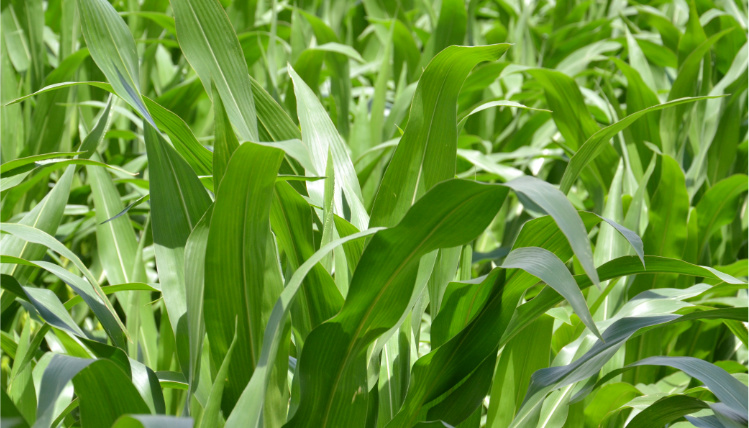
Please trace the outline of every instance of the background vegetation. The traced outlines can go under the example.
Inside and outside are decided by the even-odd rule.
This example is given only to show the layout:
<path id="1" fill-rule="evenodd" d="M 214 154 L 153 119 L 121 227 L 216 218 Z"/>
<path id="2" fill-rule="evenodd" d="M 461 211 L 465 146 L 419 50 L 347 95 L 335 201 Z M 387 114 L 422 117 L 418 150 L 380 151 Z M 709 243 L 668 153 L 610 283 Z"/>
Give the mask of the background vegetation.
<path id="1" fill-rule="evenodd" d="M 747 426 L 747 4 L 739 0 L 494 0 L 390 1 L 176 0 L 2 0 L 1 268 L 2 427 L 188 426 L 215 427 L 728 427 Z"/>

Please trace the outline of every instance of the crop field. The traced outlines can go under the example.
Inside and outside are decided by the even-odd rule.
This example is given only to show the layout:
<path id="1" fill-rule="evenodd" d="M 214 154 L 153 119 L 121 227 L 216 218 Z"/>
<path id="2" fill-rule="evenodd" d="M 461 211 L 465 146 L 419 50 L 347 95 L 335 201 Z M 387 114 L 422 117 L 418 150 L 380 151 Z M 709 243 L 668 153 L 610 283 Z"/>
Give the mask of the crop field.
<path id="1" fill-rule="evenodd" d="M 2 428 L 193 428 L 735 428 L 748 426 L 748 96 L 747 0 L 2 0 L 0 27 L 0 407 Z"/>

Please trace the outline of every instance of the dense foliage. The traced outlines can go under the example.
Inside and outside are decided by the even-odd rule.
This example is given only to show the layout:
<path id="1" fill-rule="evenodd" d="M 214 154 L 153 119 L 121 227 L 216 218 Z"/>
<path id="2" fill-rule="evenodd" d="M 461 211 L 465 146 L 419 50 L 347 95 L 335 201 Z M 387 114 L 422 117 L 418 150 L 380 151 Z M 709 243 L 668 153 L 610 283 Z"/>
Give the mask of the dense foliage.
<path id="1" fill-rule="evenodd" d="M 443 0 L 435 2 L 410 0 L 2 0 L 1 259 L 2 427 L 415 427 L 747 427 L 747 4 L 741 0 Z"/>

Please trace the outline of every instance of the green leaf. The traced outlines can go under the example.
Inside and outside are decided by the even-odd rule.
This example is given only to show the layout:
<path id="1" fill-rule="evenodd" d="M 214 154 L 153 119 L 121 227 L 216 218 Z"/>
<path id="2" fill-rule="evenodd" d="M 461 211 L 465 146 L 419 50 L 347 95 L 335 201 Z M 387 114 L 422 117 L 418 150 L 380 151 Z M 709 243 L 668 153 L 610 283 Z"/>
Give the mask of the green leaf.
<path id="1" fill-rule="evenodd" d="M 427 419 L 444 421 L 451 424 L 473 426 L 480 422 L 481 406 L 491 383 L 491 379 L 497 356 L 492 356 L 481 363 L 468 379 L 463 382 L 440 401 L 427 411 Z"/>
<path id="2" fill-rule="evenodd" d="M 259 361 L 250 381 L 241 396 L 237 406 L 237 411 L 231 413 L 227 421 L 226 427 L 256 427 L 260 419 L 265 395 L 264 391 L 268 388 L 271 362 L 275 360 L 283 336 L 282 327 L 288 315 L 290 306 L 299 291 L 306 276 L 332 250 L 342 244 L 371 235 L 384 228 L 373 228 L 362 232 L 355 233 L 331 242 L 321 248 L 310 257 L 294 272 L 274 306 L 264 334 L 264 341 Z"/>
<path id="3" fill-rule="evenodd" d="M 301 140 L 301 135 L 300 130 L 288 114 L 276 101 L 256 80 L 250 77 L 255 104 L 257 111 L 258 128 L 261 141 L 266 141 Z"/>
<path id="4" fill-rule="evenodd" d="M 143 97 L 146 106 L 156 124 L 170 137 L 172 143 L 177 150 L 199 174 L 210 174 L 212 169 L 212 161 L 210 152 L 198 142 L 187 124 L 181 118 L 148 97 Z M 76 86 L 89 86 L 105 90 L 111 93 L 116 93 L 111 84 L 101 82 L 90 81 L 86 82 L 61 82 L 46 86 L 38 91 L 16 99 L 5 104 L 6 106 L 15 104 L 31 97 Z M 65 90 L 60 93 L 67 93 Z"/>
<path id="5" fill-rule="evenodd" d="M 236 129 L 240 139 L 259 143 L 257 119 L 250 80 L 239 42 L 226 13 L 216 0 L 172 0 L 171 4 L 174 9 L 177 37 L 185 57 L 196 71 L 208 94 L 212 94 L 211 87 L 215 85 L 231 122 Z"/>
<path id="6" fill-rule="evenodd" d="M 64 153 L 60 152 L 56 152 L 52 153 L 48 153 L 21 158 L 8 161 L 0 165 L 0 173 L 5 174 L 16 169 L 19 169 L 24 166 L 45 160 L 59 158 L 72 157 L 80 154 L 84 152 L 68 152 Z"/>
<path id="7" fill-rule="evenodd" d="M 200 422 L 197 426 L 215 427 L 220 426 L 221 420 L 220 414 L 221 404 L 221 398 L 223 393 L 225 382 L 229 375 L 229 364 L 231 360 L 232 354 L 237 341 L 236 332 L 227 352 L 217 373 L 206 404 L 205 409 L 202 414 Z"/>
<path id="8" fill-rule="evenodd" d="M 675 395 L 659 400 L 631 419 L 627 426 L 649 428 L 659 428 L 672 423 L 684 416 L 709 407 L 706 403 L 701 400 L 685 395 Z"/>
<path id="9" fill-rule="evenodd" d="M 114 216 L 109 218 L 104 223 L 114 220 L 123 216 L 128 213 L 128 211 L 132 208 L 142 204 L 150 200 L 150 194 L 143 195 L 145 196 L 140 197 L 133 202 L 128 205 L 124 209 Z"/>
<path id="10" fill-rule="evenodd" d="M 495 107 L 511 107 L 524 109 L 529 110 L 537 111 L 552 112 L 549 110 L 530 107 L 524 105 L 513 101 L 503 100 L 495 100 L 486 102 L 474 108 L 468 112 L 462 113 L 459 117 L 458 126 L 461 127 L 469 117 L 475 114 L 488 109 Z"/>
<path id="11" fill-rule="evenodd" d="M 709 278 L 733 284 L 744 284 L 744 282 L 711 268 L 707 267 L 694 265 L 680 260 L 654 256 L 645 256 L 645 268 L 639 258 L 632 256 L 625 256 L 606 263 L 598 269 L 601 280 L 606 281 L 617 277 L 643 273 L 671 273 Z M 520 306 L 512 321 L 504 333 L 500 344 L 504 343 L 520 332 L 527 323 L 544 313 L 562 300 L 558 294 L 552 291 L 544 290 L 532 300 Z M 575 279 L 581 289 L 593 285 L 586 275 L 577 275 Z"/>
<path id="12" fill-rule="evenodd" d="M 32 376 L 32 366 L 30 363 L 34 354 L 34 349 L 42 343 L 38 340 L 31 340 L 31 335 L 32 323 L 26 322 L 22 328 L 16 351 L 16 357 L 13 362 L 8 382 L 8 393 L 11 398 L 18 407 L 25 420 L 35 422 L 35 416 L 34 409 L 36 406 L 36 396 L 35 387 Z M 35 338 L 42 337 L 45 329 L 41 329 L 35 336 Z"/>
<path id="13" fill-rule="evenodd" d="M 732 28 L 724 31 L 718 32 L 699 44 L 687 57 L 679 66 L 679 71 L 676 79 L 673 83 L 668 98 L 669 102 L 675 100 L 694 95 L 697 88 L 698 78 L 703 60 L 713 45 L 732 30 Z M 678 131 L 685 111 L 683 107 L 668 110 L 661 116 L 660 129 L 663 153 L 671 156 L 675 156 L 680 148 L 676 146 L 679 135 Z"/>
<path id="14" fill-rule="evenodd" d="M 560 71 L 539 68 L 526 70 L 536 82 L 540 84 L 544 91 L 546 101 L 552 111 L 552 117 L 559 131 L 564 138 L 566 151 L 573 152 L 580 149 L 584 142 L 599 130 L 599 126 L 593 118 L 585 102 L 581 90 L 575 80 Z M 601 207 L 603 203 L 602 188 L 607 188 L 612 178 L 616 167 L 617 153 L 612 147 L 604 146 L 602 156 L 597 159 L 594 166 L 584 172 L 583 177 L 586 188 L 590 193 L 596 207 Z"/>
<path id="15" fill-rule="evenodd" d="M 121 415 L 129 413 L 147 413 L 151 411 L 133 384 L 133 380 L 115 364 L 105 359 L 99 359 L 94 361 L 73 377 L 73 383 L 80 402 L 80 416 L 82 424 L 96 426 L 111 426 Z M 109 402 L 109 406 L 102 406 L 101 402 Z"/>
<path id="16" fill-rule="evenodd" d="M 218 186 L 223 177 L 230 158 L 234 151 L 239 147 L 239 143 L 229 121 L 219 95 L 213 86 L 214 91 L 213 96 L 214 114 L 215 120 L 214 131 L 215 137 L 214 141 L 213 162 L 213 174 L 215 186 Z"/>
<path id="17" fill-rule="evenodd" d="M 455 176 L 457 143 L 456 102 L 461 85 L 473 67 L 483 61 L 495 61 L 510 48 L 507 43 L 488 46 L 472 47 L 450 47 L 441 52 L 431 60 L 422 75 L 413 98 L 408 124 L 381 182 L 372 210 L 371 226 L 393 226 L 401 220 L 410 206 L 426 191 L 439 182 Z"/>
<path id="18" fill-rule="evenodd" d="M 290 267 L 295 271 L 315 253 L 315 244 L 313 227 L 313 208 L 288 183 L 276 182 L 271 213 L 271 225 L 280 249 L 286 257 Z M 303 344 L 304 340 L 311 330 L 337 313 L 343 304 L 343 298 L 330 275 L 320 263 L 313 267 L 304 281 L 300 297 L 292 305 L 293 328 L 296 335 L 297 343 Z M 352 258 L 347 256 L 347 260 Z"/>
<path id="19" fill-rule="evenodd" d="M 209 379 L 202 378 L 199 371 L 205 333 L 204 304 L 205 259 L 211 220 L 214 206 L 210 206 L 204 215 L 194 227 L 185 244 L 184 253 L 186 312 L 189 340 L 189 368 L 187 372 L 191 394 L 195 394 L 201 383 L 206 384 Z M 181 327 L 178 320 L 177 328 Z"/>
<path id="20" fill-rule="evenodd" d="M 525 291 L 538 282 L 537 278 L 519 269 L 509 274 L 505 281 L 501 276 L 505 271 L 501 269 L 496 269 L 483 279 L 480 287 L 491 289 L 490 297 L 474 319 L 457 335 L 443 345 L 422 357 L 415 363 L 412 369 L 411 383 L 406 400 L 398 415 L 390 422 L 390 426 L 407 425 L 417 418 L 423 407 L 452 388 L 456 381 L 467 377 L 477 365 L 498 351 L 498 347 L 506 343 L 506 330 L 513 326 L 513 313 Z M 566 260 L 572 257 L 573 253 L 564 235 L 551 217 L 543 217 L 525 224 L 512 248 L 518 248 L 538 246 L 554 253 L 562 259 Z M 552 306 L 547 306 L 543 311 L 525 319 L 522 325 L 526 326 Z M 586 215 L 586 225 L 590 227 L 600 221 L 599 217 Z"/>
<path id="21" fill-rule="evenodd" d="M 30 61 L 30 54 L 27 41 L 25 37 L 19 18 L 14 6 L 8 3 L 9 7 L 3 8 L 2 20 L 2 24 L 8 33 L 4 37 L 6 45 L 6 52 L 8 52 L 9 62 L 17 71 L 22 72 L 28 70 Z"/>
<path id="22" fill-rule="evenodd" d="M 366 410 L 366 385 L 361 384 L 366 368 L 366 347 L 380 335 L 395 325 L 408 304 L 421 256 L 435 249 L 462 245 L 483 231 L 503 202 L 506 188 L 457 180 L 451 180 L 438 185 L 416 204 L 396 227 L 380 232 L 372 238 L 364 252 L 352 279 L 346 302 L 337 316 L 312 331 L 307 339 L 298 367 L 302 388 L 300 405 L 288 426 L 306 426 L 313 420 L 317 426 L 361 424 Z M 473 218 L 469 224 L 463 218 Z"/>
<path id="23" fill-rule="evenodd" d="M 663 155 L 661 159 L 661 172 L 656 191 L 653 195 L 649 209 L 649 219 L 648 226 L 644 235 L 645 249 L 646 254 L 677 258 L 682 258 L 686 246 L 688 232 L 687 227 L 689 204 L 689 198 L 686 187 L 684 175 L 678 163 L 670 157 Z M 654 276 L 650 278 L 642 278 L 632 285 L 629 294 L 633 295 L 650 288 L 668 286 L 668 282 L 664 282 L 663 278 Z"/>
<path id="24" fill-rule="evenodd" d="M 109 301 L 105 296 L 100 286 L 91 273 L 76 255 L 53 237 L 41 230 L 21 224 L 2 223 L 2 231 L 10 234 L 26 242 L 39 244 L 50 249 L 67 258 L 84 274 L 85 280 L 72 274 L 56 265 L 45 262 L 36 262 L 35 264 L 43 267 L 48 270 L 52 270 L 59 276 L 64 272 L 63 276 L 67 277 L 70 285 L 72 281 L 78 284 L 78 293 L 82 295 L 117 346 L 123 346 L 127 335 L 126 330 Z"/>
<path id="25" fill-rule="evenodd" d="M 665 316 L 627 318 L 623 318 L 616 321 L 604 331 L 602 340 L 598 341 L 590 350 L 571 364 L 565 366 L 542 369 L 534 373 L 525 399 L 513 422 L 511 427 L 524 426 L 541 404 L 548 393 L 554 390 L 567 386 L 591 376 L 598 372 L 605 362 L 639 329 L 665 323 L 679 317 L 674 315 L 663 315 Z"/>
<path id="26" fill-rule="evenodd" d="M 683 64 L 684 59 L 696 48 L 705 41 L 707 37 L 703 28 L 700 22 L 700 17 L 697 11 L 695 1 L 689 1 L 689 18 L 686 24 L 686 30 L 679 40 L 678 51 L 680 65 Z"/>
<path id="27" fill-rule="evenodd" d="M 41 427 L 50 426 L 53 420 L 55 403 L 66 385 L 82 370 L 96 360 L 89 359 L 73 358 L 65 355 L 55 355 L 45 370 L 41 380 L 41 387 L 37 411 L 37 420 L 35 424 Z"/>
<path id="28" fill-rule="evenodd" d="M 98 255 L 108 282 L 113 285 L 146 280 L 145 269 L 134 229 L 128 216 L 117 217 L 124 209 L 119 192 L 108 173 L 102 168 L 88 166 L 86 170 L 96 211 L 96 238 Z M 123 293 L 117 296 L 126 316 L 126 323 L 129 335 L 138 338 L 134 343 L 130 343 L 128 348 L 131 355 L 135 355 L 139 344 L 143 344 L 145 335 L 141 329 L 146 327 L 144 322 L 141 326 L 142 318 L 153 316 L 143 305 L 145 296 L 139 294 Z M 109 113 L 106 109 L 93 131 L 95 140 L 85 139 L 81 147 L 93 153 L 104 135 L 104 131 L 100 125 L 103 121 L 106 127 Z M 97 160 L 99 155 L 93 154 Z M 155 328 L 152 330 L 155 336 Z"/>
<path id="29" fill-rule="evenodd" d="M 599 339 L 603 340 L 589 312 L 583 296 L 573 278 L 560 259 L 550 251 L 536 247 L 517 248 L 511 252 L 502 264 L 503 268 L 519 268 L 540 279 L 561 294 L 565 298 L 582 321 Z"/>
<path id="30" fill-rule="evenodd" d="M 297 101 L 297 111 L 302 131 L 302 141 L 309 149 L 315 170 L 307 172 L 316 175 L 323 175 L 327 169 L 330 154 L 330 158 L 335 175 L 336 194 L 334 198 L 338 213 L 342 216 L 343 196 L 351 209 L 352 223 L 359 229 L 365 229 L 369 221 L 369 217 L 363 204 L 360 186 L 345 144 L 329 117 L 315 95 L 294 70 L 289 65 L 289 73 L 294 84 L 294 88 Z M 315 203 L 322 205 L 324 183 L 307 183 L 307 187 Z"/>
<path id="31" fill-rule="evenodd" d="M 646 141 L 651 142 L 661 148 L 659 125 L 659 113 L 644 116 L 641 120 L 636 120 L 624 131 L 631 167 L 636 178 L 641 179 L 642 171 L 645 167 L 646 159 L 650 158 L 649 150 L 644 143 Z M 614 62 L 627 80 L 626 104 L 627 108 L 626 112 L 630 115 L 637 112 L 659 104 L 660 102 L 656 94 L 645 82 L 639 72 L 629 65 L 615 57 Z"/>
<path id="32" fill-rule="evenodd" d="M 647 108 L 631 114 L 619 121 L 611 125 L 597 131 L 592 135 L 585 142 L 571 159 L 566 169 L 559 188 L 565 193 L 568 193 L 577 178 L 583 169 L 599 155 L 609 140 L 645 114 L 671 107 L 717 97 L 692 97 L 690 98 L 681 98 Z"/>
<path id="33" fill-rule="evenodd" d="M 499 428 L 509 426 L 522 401 L 529 384 L 532 373 L 539 369 L 548 367 L 550 360 L 549 348 L 552 340 L 551 336 L 553 324 L 553 318 L 549 316 L 543 316 L 530 324 L 527 328 L 528 337 L 533 337 L 533 340 L 529 340 L 525 337 L 517 337 L 507 343 L 503 349 L 494 374 L 491 392 L 491 401 L 488 409 L 486 426 L 490 428 Z"/>
<path id="34" fill-rule="evenodd" d="M 95 160 L 85 159 L 62 159 L 56 158 L 54 159 L 48 159 L 35 162 L 33 165 L 29 164 L 23 167 L 12 170 L 4 177 L 0 177 L 0 183 L 5 191 L 21 184 L 28 184 L 24 180 L 33 172 L 39 171 L 39 176 L 46 176 L 54 170 L 67 166 L 74 165 L 96 166 L 106 168 L 118 172 L 118 173 L 132 176 L 137 174 L 124 170 L 118 167 L 106 164 Z"/>
<path id="35" fill-rule="evenodd" d="M 80 82 L 63 81 L 51 83 L 40 89 L 32 93 L 14 99 L 5 103 L 4 106 L 8 106 L 13 105 L 33 97 L 52 92 L 57 91 L 75 86 L 79 86 L 83 85 L 96 87 L 114 93 L 114 90 L 110 84 L 103 82 Z M 76 56 L 79 63 L 88 57 L 87 51 L 78 51 L 81 53 Z"/>
<path id="36" fill-rule="evenodd" d="M 185 268 L 185 245 L 190 234 L 211 203 L 211 199 L 195 173 L 190 167 L 164 140 L 154 128 L 145 124 L 145 142 L 149 162 L 152 228 L 156 261 L 164 300 L 172 327 L 176 332 L 178 320 L 186 313 Z"/>
<path id="37" fill-rule="evenodd" d="M 111 114 L 111 109 L 113 100 L 111 96 L 107 99 L 107 104 L 93 128 L 83 140 L 77 151 L 84 153 L 77 157 L 87 159 L 93 156 L 96 152 L 110 126 Z"/>
<path id="38" fill-rule="evenodd" d="M 162 291 L 153 284 L 137 283 L 129 283 L 107 286 L 101 288 L 105 295 L 110 295 L 122 291 L 139 291 L 158 292 Z M 73 307 L 83 302 L 82 296 L 76 296 L 64 303 L 65 308 L 69 310 Z"/>
<path id="39" fill-rule="evenodd" d="M 69 100 L 70 91 L 63 90 L 53 94 L 49 94 L 39 97 L 33 111 L 32 120 L 35 125 L 25 133 L 26 139 L 26 146 L 18 150 L 22 156 L 45 153 L 55 151 L 61 151 L 64 133 L 59 131 L 64 128 L 66 120 L 70 115 L 67 108 L 63 104 Z M 51 85 L 75 79 L 75 74 L 89 54 L 88 49 L 82 49 L 65 58 L 46 78 L 43 84 Z"/>
<path id="40" fill-rule="evenodd" d="M 599 217 L 600 219 L 610 225 L 614 229 L 619 232 L 621 236 L 625 238 L 641 261 L 644 267 L 645 261 L 644 248 L 642 240 L 636 233 L 613 221 L 613 220 L 600 216 Z"/>
<path id="41" fill-rule="evenodd" d="M 562 193 L 546 182 L 531 177 L 524 176 L 505 184 L 519 194 L 530 200 L 535 206 L 539 207 L 549 214 L 555 221 L 568 240 L 575 254 L 578 258 L 584 269 L 594 284 L 598 285 L 599 281 L 594 263 L 590 244 L 586 237 L 585 226 L 569 201 Z"/>
<path id="42" fill-rule="evenodd" d="M 133 37 L 125 23 L 111 4 L 105 0 L 78 0 L 78 7 L 82 23 L 82 31 L 92 57 L 107 78 L 117 94 L 129 104 L 154 126 L 156 126 L 141 98 L 139 84 L 140 78 L 138 57 Z"/>
<path id="43" fill-rule="evenodd" d="M 717 183 L 707 190 L 700 200 L 696 207 L 697 211 L 698 230 L 700 235 L 698 251 L 702 250 L 711 236 L 717 232 L 720 228 L 730 223 L 735 217 L 741 197 L 745 194 L 749 186 L 747 176 L 742 174 L 736 174 Z"/>
<path id="44" fill-rule="evenodd" d="M 458 0 L 444 0 L 441 4 L 438 21 L 426 46 L 422 58 L 423 62 L 429 61 L 436 55 L 444 49 L 452 45 L 464 45 L 467 23 L 467 15 L 465 2 Z"/>
<path id="45" fill-rule="evenodd" d="M 111 426 L 118 417 L 127 413 L 148 413 L 149 409 L 145 402 L 131 382 L 130 376 L 124 372 L 117 364 L 107 359 L 85 359 L 72 357 L 64 355 L 55 355 L 52 359 L 44 372 L 38 410 L 39 418 L 37 422 L 40 426 L 48 426 L 52 421 L 55 402 L 65 386 L 72 380 L 78 397 L 80 401 L 80 416 L 83 424 L 97 426 Z M 102 406 L 100 400 L 107 400 L 108 406 Z"/>
<path id="46" fill-rule="evenodd" d="M 245 142 L 234 152 L 218 190 L 212 216 L 206 249 L 204 303 L 205 324 L 213 362 L 222 361 L 235 334 L 233 327 L 235 317 L 240 316 L 236 334 L 239 338 L 229 370 L 233 375 L 227 380 L 222 407 L 226 415 L 230 412 L 250 378 L 258 360 L 263 340 L 263 333 L 273 304 L 282 290 L 278 264 L 269 248 L 276 245 L 271 241 L 269 216 L 276 176 L 284 154 L 283 150 Z"/>
<path id="47" fill-rule="evenodd" d="M 680 370 L 702 382 L 723 403 L 735 411 L 746 420 L 748 411 L 749 393 L 747 387 L 723 369 L 709 362 L 691 357 L 651 357 L 636 362 L 609 374 L 605 377 L 610 377 L 630 369 L 643 365 L 664 366 L 670 367 Z"/>
<path id="48" fill-rule="evenodd" d="M 455 273 L 460 262 L 461 248 L 456 247 L 452 248 L 444 249 L 438 251 L 436 257 L 435 264 L 427 284 L 427 288 L 430 304 L 434 306 L 430 314 L 433 318 L 439 316 L 443 300 L 443 296 L 446 288 L 451 280 L 455 278 Z M 438 339 L 433 337 L 432 340 L 432 346 L 436 347 L 440 343 Z"/>
<path id="49" fill-rule="evenodd" d="M 574 80 L 559 71 L 544 69 L 531 69 L 527 71 L 544 90 L 547 102 L 553 113 L 552 115 L 559 131 L 565 137 L 565 142 L 571 149 L 576 150 L 592 135 L 599 130 L 597 125 L 586 106 L 581 92 Z"/>
<path id="50" fill-rule="evenodd" d="M 198 175 L 207 175 L 211 174 L 212 168 L 212 160 L 210 152 L 198 142 L 187 124 L 178 116 L 149 98 L 145 96 L 145 102 L 156 123 L 169 137 L 173 146 L 195 171 Z"/>
<path id="51" fill-rule="evenodd" d="M 131 11 L 127 12 L 119 12 L 119 16 L 138 16 L 146 18 L 156 23 L 160 26 L 166 30 L 172 35 L 176 35 L 176 31 L 174 19 L 170 16 L 164 13 L 153 12 L 143 11 Z"/>
<path id="52" fill-rule="evenodd" d="M 161 415 L 139 415 L 129 414 L 119 417 L 114 423 L 113 428 L 192 428 L 193 424 L 193 420 L 190 418 Z"/>
<path id="53" fill-rule="evenodd" d="M 37 229 L 48 234 L 55 234 L 61 222 L 65 204 L 67 203 L 75 170 L 69 167 L 48 194 L 17 223 L 28 227 Z M 27 241 L 19 237 L 13 236 L 3 236 L 0 247 L 0 254 L 33 260 L 42 258 L 46 250 L 43 245 Z M 11 267 L 3 266 L 2 272 L 13 276 L 20 281 L 24 281 L 30 273 L 29 269 L 18 266 Z"/>
<path id="54" fill-rule="evenodd" d="M 119 217 L 115 220 L 109 221 L 124 209 L 120 196 L 111 178 L 104 169 L 88 165 L 86 169 L 93 196 L 97 223 L 96 228 L 97 248 L 108 282 L 113 285 L 145 280 L 145 274 L 143 266 L 136 263 L 138 245 L 134 230 L 128 217 Z"/>
<path id="55" fill-rule="evenodd" d="M 73 335 L 86 338 L 86 335 L 75 322 L 67 311 L 65 307 L 51 290 L 41 288 L 27 287 L 23 287 L 23 290 L 30 301 L 39 312 L 43 319 L 51 325 L 55 327 L 63 330 Z M 4 281 L 8 279 L 4 278 Z"/>
<path id="56" fill-rule="evenodd" d="M 46 62 L 46 55 L 43 37 L 44 23 L 44 12 L 42 0 L 31 0 L 27 1 L 17 0 L 12 0 L 9 12 L 14 14 L 15 21 L 20 24 L 20 29 L 22 33 L 22 37 L 25 36 L 24 47 L 28 56 L 31 71 L 30 75 L 32 88 L 39 88 L 44 77 L 44 70 Z"/>
<path id="57" fill-rule="evenodd" d="M 10 426 L 21 428 L 27 428 L 30 426 L 24 417 L 24 416 L 18 409 L 4 389 L 0 391 L 2 402 L 1 401 L 2 408 L 2 419 L 4 424 L 8 424 Z"/>
<path id="58" fill-rule="evenodd" d="M 586 425 L 598 425 L 605 419 L 606 415 L 612 413 L 627 403 L 632 399 L 643 394 L 632 385 L 621 382 L 607 384 L 591 395 L 591 401 L 587 404 L 584 412 Z"/>
<path id="59" fill-rule="evenodd" d="M 325 55 L 326 64 L 332 75 L 331 84 L 331 94 L 335 102 L 337 113 L 335 117 L 336 126 L 340 133 L 346 138 L 349 133 L 349 105 L 351 97 L 351 88 L 349 63 L 348 58 L 342 55 L 331 52 Z M 323 20 L 312 14 L 299 10 L 300 13 L 311 27 L 318 45 L 327 45 L 333 43 L 340 46 L 340 40 L 333 29 L 328 26 Z"/>

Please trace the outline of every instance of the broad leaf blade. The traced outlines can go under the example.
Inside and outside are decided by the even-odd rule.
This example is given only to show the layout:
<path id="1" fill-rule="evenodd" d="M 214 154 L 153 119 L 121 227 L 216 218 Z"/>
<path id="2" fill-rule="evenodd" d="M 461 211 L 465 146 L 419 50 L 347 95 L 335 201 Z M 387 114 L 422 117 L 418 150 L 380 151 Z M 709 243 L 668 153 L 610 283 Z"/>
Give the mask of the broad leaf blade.
<path id="1" fill-rule="evenodd" d="M 242 140 L 258 142 L 258 131 L 257 120 L 250 80 L 239 42 L 228 18 L 220 3 L 214 0 L 172 0 L 178 40 L 185 56 L 199 76 L 207 93 L 211 94 L 211 85 L 215 86 L 222 100 L 228 116 Z"/>
<path id="2" fill-rule="evenodd" d="M 266 266 L 278 266 L 277 261 L 268 259 L 268 248 L 275 245 L 271 240 L 269 216 L 276 176 L 284 154 L 283 150 L 245 142 L 234 152 L 218 191 L 213 211 L 206 250 L 204 301 L 205 324 L 213 362 L 223 361 L 234 335 L 234 319 L 239 318 L 236 334 L 239 339 L 230 366 L 231 377 L 226 384 L 222 407 L 226 414 L 230 412 L 250 378 L 259 358 L 266 323 L 273 304 L 282 290 L 279 276 L 271 270 L 266 271 Z"/>

